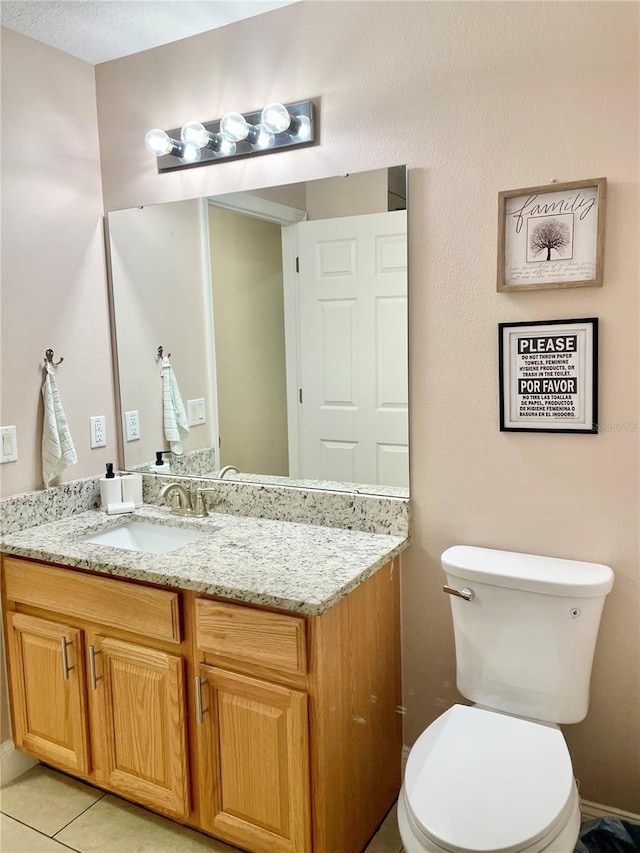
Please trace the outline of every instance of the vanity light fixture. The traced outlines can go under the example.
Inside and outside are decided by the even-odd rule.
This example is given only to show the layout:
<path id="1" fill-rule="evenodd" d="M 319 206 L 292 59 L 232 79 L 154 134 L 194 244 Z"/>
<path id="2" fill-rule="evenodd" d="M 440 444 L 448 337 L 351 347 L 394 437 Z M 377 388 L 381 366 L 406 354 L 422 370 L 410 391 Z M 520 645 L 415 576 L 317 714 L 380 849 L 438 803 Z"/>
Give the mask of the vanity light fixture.
<path id="1" fill-rule="evenodd" d="M 158 158 L 158 172 L 165 172 L 283 149 L 315 143 L 314 106 L 310 100 L 285 105 L 277 103 L 269 104 L 260 111 L 244 114 L 233 112 L 226 113 L 220 120 L 204 123 L 189 120 L 181 129 L 166 131 L 159 129 L 150 130 L 145 137 L 145 148 Z"/>

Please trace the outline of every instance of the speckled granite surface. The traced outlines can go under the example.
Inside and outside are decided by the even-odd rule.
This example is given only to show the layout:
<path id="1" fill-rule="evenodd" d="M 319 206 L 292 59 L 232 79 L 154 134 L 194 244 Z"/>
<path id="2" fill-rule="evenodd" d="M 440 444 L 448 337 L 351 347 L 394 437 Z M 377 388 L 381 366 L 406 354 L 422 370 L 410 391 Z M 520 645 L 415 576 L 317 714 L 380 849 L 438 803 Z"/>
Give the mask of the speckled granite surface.
<path id="1" fill-rule="evenodd" d="M 303 488 L 227 480 L 187 479 L 184 484 L 211 490 L 207 497 L 208 505 L 217 512 L 232 515 L 271 519 L 405 537 L 409 535 L 409 499 L 347 492 L 336 492 L 318 488 Z M 143 494 L 145 504 L 157 504 L 160 486 L 175 481 L 180 482 L 180 478 L 174 475 L 164 476 L 154 475 L 143 475 Z"/>
<path id="2" fill-rule="evenodd" d="M 164 457 L 165 461 L 169 463 L 171 469 L 170 473 L 175 475 L 184 476 L 204 476 L 204 472 L 215 469 L 216 465 L 216 452 L 214 447 L 203 448 L 203 449 L 188 451 L 182 455 L 178 456 L 172 453 Z M 148 473 L 152 462 L 126 469 L 142 473 Z"/>
<path id="3" fill-rule="evenodd" d="M 375 497 L 392 497 L 409 499 L 409 488 L 374 484 L 370 485 L 336 481 L 309 479 L 296 479 L 291 477 L 260 474 L 253 474 L 241 472 L 236 473 L 230 472 L 225 475 L 224 480 L 231 481 L 283 486 L 304 489 L 317 489 L 330 492 L 345 492 Z M 202 479 L 219 479 L 217 470 L 212 470 L 200 475 Z"/>
<path id="4" fill-rule="evenodd" d="M 99 477 L 82 479 L 46 489 L 14 495 L 0 500 L 0 535 L 14 533 L 44 522 L 62 519 L 87 510 L 98 508 L 100 503 Z"/>
<path id="5" fill-rule="evenodd" d="M 182 519 L 170 515 L 167 509 L 146 506 L 128 516 L 109 516 L 98 510 L 86 511 L 59 521 L 51 522 L 4 536 L 1 549 L 7 553 L 171 587 L 187 589 L 232 599 L 315 615 L 322 613 L 345 596 L 408 545 L 407 537 L 344 530 L 323 526 L 217 514 L 198 520 Z M 199 541 L 162 555 L 154 555 L 80 541 L 82 537 L 119 525 L 131 519 L 194 528 L 211 534 Z"/>
<path id="6" fill-rule="evenodd" d="M 291 487 L 288 480 L 286 485 L 267 485 L 256 482 L 240 482 L 187 478 L 183 483 L 215 490 L 207 499 L 210 505 L 220 513 L 318 525 L 407 537 L 409 532 L 409 499 L 405 498 L 337 491 L 332 491 L 329 484 L 318 481 L 302 481 L 310 484 L 309 488 Z M 0 499 L 0 534 L 14 533 L 24 529 L 98 507 L 100 502 L 98 477 L 69 482 L 49 489 L 25 493 Z M 181 477 L 174 473 L 166 477 L 153 474 L 143 474 L 144 501 L 148 504 L 157 504 L 160 486 L 168 482 L 181 481 Z"/>

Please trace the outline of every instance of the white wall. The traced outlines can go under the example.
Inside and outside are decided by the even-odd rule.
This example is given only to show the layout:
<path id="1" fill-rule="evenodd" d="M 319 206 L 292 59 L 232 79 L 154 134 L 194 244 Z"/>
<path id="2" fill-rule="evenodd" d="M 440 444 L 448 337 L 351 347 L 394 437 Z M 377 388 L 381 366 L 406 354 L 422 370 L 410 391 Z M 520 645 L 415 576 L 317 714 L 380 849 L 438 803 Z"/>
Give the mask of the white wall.
<path id="1" fill-rule="evenodd" d="M 2 28 L 2 387 L 0 424 L 17 426 L 19 461 L 0 466 L 2 496 L 42 488 L 41 461 L 43 358 L 47 347 L 66 359 L 57 372 L 57 382 L 79 461 L 63 473 L 58 483 L 102 472 L 106 461 L 117 461 L 117 455 L 102 223 L 102 201 L 95 93 L 94 68 L 88 63 Z M 106 415 L 108 444 L 104 449 L 90 449 L 89 416 Z"/>
<path id="2" fill-rule="evenodd" d="M 188 400 L 205 398 L 207 423 L 191 426 L 184 450 L 189 451 L 212 446 L 212 429 L 208 333 L 210 321 L 208 264 L 205 260 L 208 252 L 206 211 L 200 201 L 186 201 L 170 204 L 115 211 L 109 215 L 109 240 L 122 412 L 139 411 L 140 439 L 124 443 L 124 465 L 128 467 L 154 462 L 156 451 L 169 449 L 164 435 L 161 364 L 157 357 L 158 346 L 162 346 L 165 355 L 169 355 L 184 405 L 188 412 Z"/>
<path id="3" fill-rule="evenodd" d="M 41 459 L 43 358 L 45 349 L 51 347 L 66 360 L 58 370 L 57 380 L 79 461 L 63 473 L 60 482 L 100 473 L 106 461 L 117 458 L 102 229 L 102 203 L 93 66 L 2 28 L 2 256 L 1 425 L 17 425 L 19 461 L 0 466 L 2 496 L 42 488 Z M 89 449 L 89 416 L 102 414 L 107 417 L 108 445 L 106 449 Z M 6 695 L 4 659 L 0 668 L 0 743 L 11 737 Z"/>
<path id="4" fill-rule="evenodd" d="M 590 714 L 584 723 L 566 728 L 583 797 L 640 813 L 639 696 L 638 433 L 606 431 L 597 436 L 500 433 L 498 429 L 497 325 L 500 321 L 599 316 L 601 321 L 600 398 L 601 421 L 638 423 L 638 5 L 634 3 L 300 2 L 255 19 L 100 66 L 96 72 L 105 205 L 112 208 L 233 191 L 407 163 L 409 172 L 411 438 L 413 546 L 403 560 L 405 739 L 410 745 L 423 727 L 457 698 L 449 605 L 441 593 L 440 552 L 457 541 L 610 563 L 616 572 L 616 586 L 606 605 L 595 664 Z M 501 190 L 602 176 L 609 179 L 604 287 L 515 294 L 495 293 L 497 194 Z M 292 101 L 314 97 L 320 114 L 320 141 L 313 147 L 159 176 L 141 141 L 148 127 L 178 127 L 187 119 L 214 120 L 230 109 L 253 110 L 273 100 Z"/>
<path id="5" fill-rule="evenodd" d="M 279 224 L 262 220 L 211 205 L 208 210 L 212 277 L 220 444 L 220 466 L 234 465 L 242 472 L 287 476 L 289 472 L 285 356 L 284 304 L 281 229 Z"/>

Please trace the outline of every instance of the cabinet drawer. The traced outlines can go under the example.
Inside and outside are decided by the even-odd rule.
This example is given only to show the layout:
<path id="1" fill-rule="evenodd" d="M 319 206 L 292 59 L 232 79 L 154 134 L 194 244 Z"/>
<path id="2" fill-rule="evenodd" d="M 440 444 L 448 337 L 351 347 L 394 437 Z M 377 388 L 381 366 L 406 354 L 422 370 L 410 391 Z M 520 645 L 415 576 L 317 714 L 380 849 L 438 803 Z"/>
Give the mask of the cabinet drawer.
<path id="1" fill-rule="evenodd" d="M 206 653 L 289 673 L 303 675 L 307 672 L 306 625 L 304 618 L 202 599 L 196 599 L 196 625 L 198 649 Z"/>
<path id="2" fill-rule="evenodd" d="M 157 639 L 180 642 L 180 633 L 178 593 L 138 585 L 133 583 L 82 574 L 69 569 L 59 569 L 29 561 L 5 557 L 3 562 L 6 594 L 7 599 L 35 607 L 46 609 Z"/>

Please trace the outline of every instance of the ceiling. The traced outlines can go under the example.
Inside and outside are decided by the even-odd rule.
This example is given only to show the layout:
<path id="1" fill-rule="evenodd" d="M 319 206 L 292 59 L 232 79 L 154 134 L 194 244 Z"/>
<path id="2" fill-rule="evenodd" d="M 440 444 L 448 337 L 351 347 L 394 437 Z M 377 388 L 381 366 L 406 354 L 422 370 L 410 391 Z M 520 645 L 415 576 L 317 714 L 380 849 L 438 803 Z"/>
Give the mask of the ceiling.
<path id="1" fill-rule="evenodd" d="M 3 0 L 0 4 L 0 20 L 3 26 L 68 53 L 92 64 L 98 64 L 191 36 L 289 4 L 298 0 Z"/>

